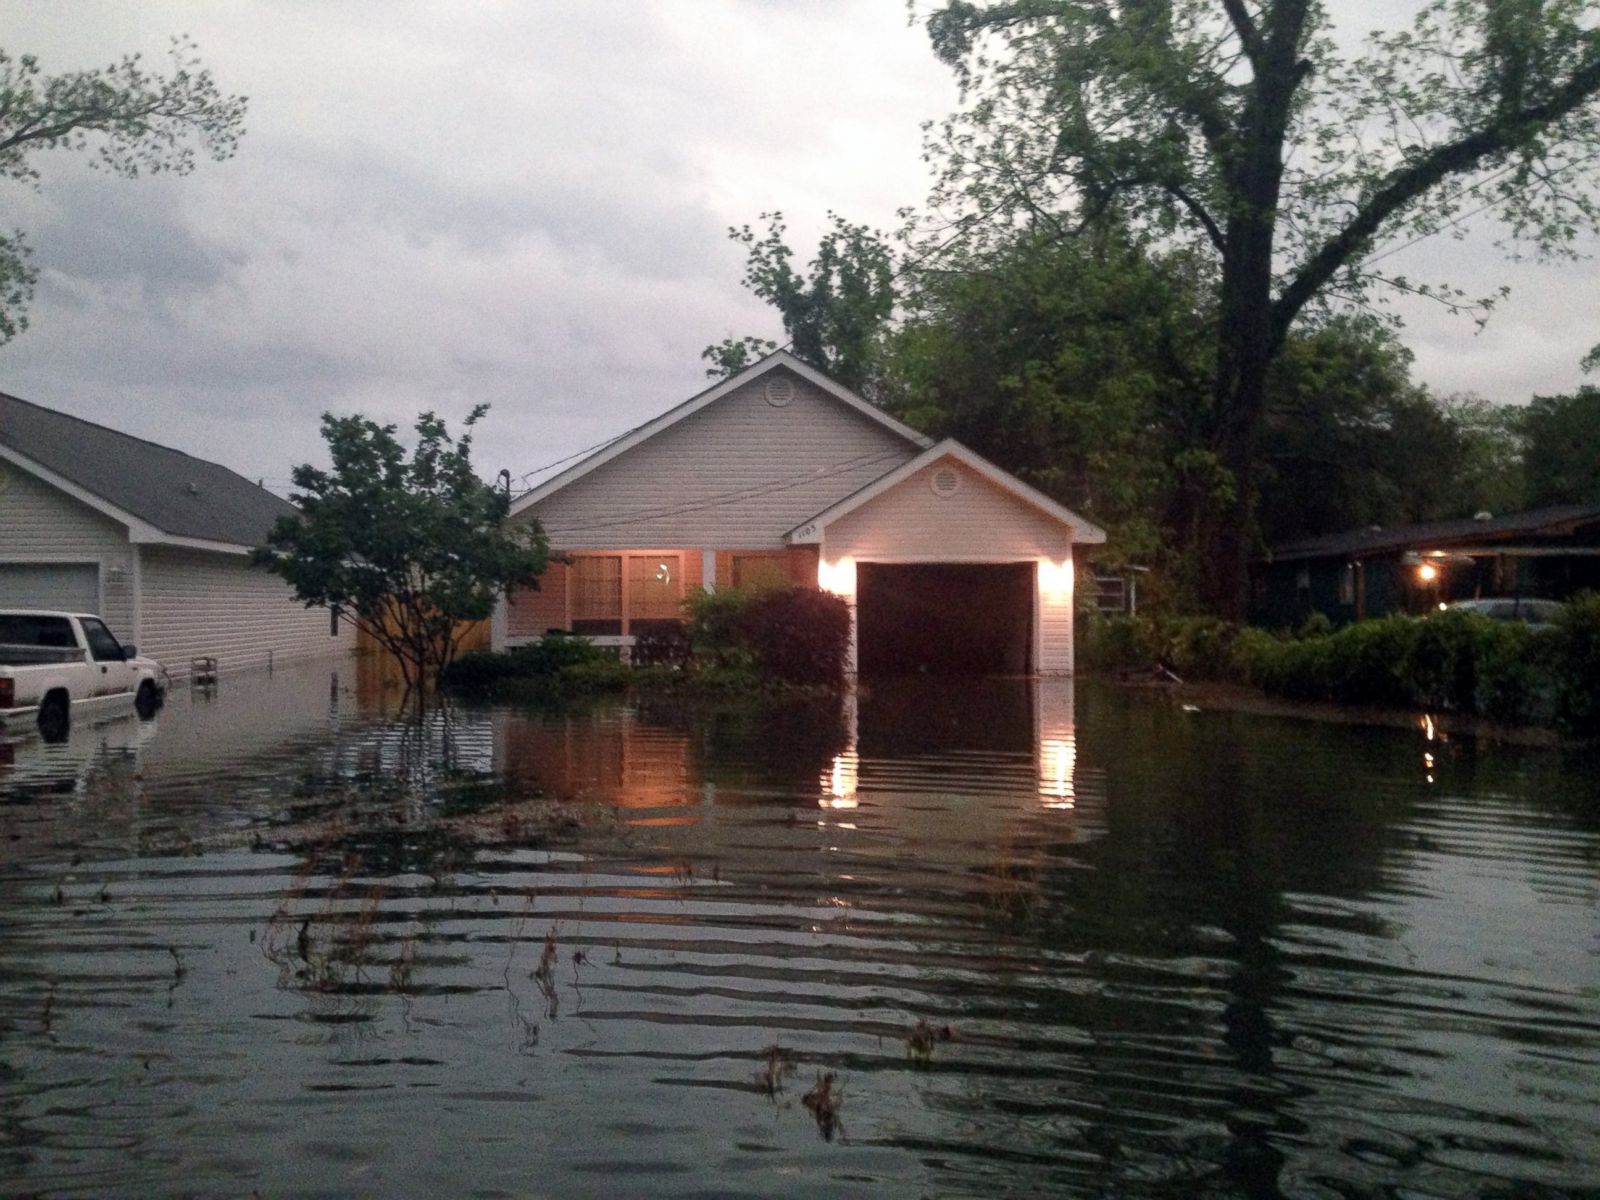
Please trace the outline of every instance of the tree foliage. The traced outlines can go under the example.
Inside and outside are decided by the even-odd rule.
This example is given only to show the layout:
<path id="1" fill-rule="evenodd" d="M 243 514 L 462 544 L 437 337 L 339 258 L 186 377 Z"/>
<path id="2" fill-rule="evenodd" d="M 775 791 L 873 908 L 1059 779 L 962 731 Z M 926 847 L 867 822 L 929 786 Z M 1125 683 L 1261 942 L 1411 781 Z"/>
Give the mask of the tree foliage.
<path id="1" fill-rule="evenodd" d="M 782 212 L 760 214 L 768 229 L 761 237 L 749 226 L 730 228 L 728 236 L 748 249 L 744 285 L 778 310 L 795 356 L 852 389 L 868 394 L 872 390 L 877 368 L 878 338 L 895 305 L 893 255 L 882 234 L 829 212 L 829 230 L 821 240 L 807 277 L 794 270 Z M 701 356 L 713 364 L 707 374 L 716 377 L 735 373 L 778 347 L 773 341 L 746 336 L 707 347 Z"/>
<path id="2" fill-rule="evenodd" d="M 1529 500 L 1534 506 L 1579 503 L 1600 504 L 1600 389 L 1586 386 L 1570 396 L 1536 396 L 1521 416 L 1521 430 L 1526 440 L 1524 464 Z"/>
<path id="3" fill-rule="evenodd" d="M 280 518 L 253 560 L 286 579 L 306 606 L 326 606 L 376 640 L 398 661 L 409 689 L 419 695 L 454 659 L 467 623 L 488 619 L 498 598 L 519 585 L 535 587 L 548 562 L 548 544 L 537 522 L 507 525 L 508 497 L 477 478 L 470 461 L 471 431 L 488 407 L 474 408 L 459 439 L 452 439 L 443 421 L 429 411 L 415 422 L 416 442 L 409 458 L 392 425 L 380 425 L 362 416 L 323 415 L 322 429 L 333 463 L 330 471 L 303 464 L 293 471 L 299 515 Z"/>
<path id="4" fill-rule="evenodd" d="M 232 156 L 242 133 L 247 98 L 221 94 L 187 37 L 173 38 L 171 75 L 152 74 L 135 53 L 103 68 L 46 76 L 33 55 L 11 56 L 0 50 L 0 177 L 36 187 L 40 176 L 35 155 L 46 150 L 96 151 L 90 165 L 129 177 L 166 172 L 185 175 L 193 169 L 197 149 L 218 161 Z M 37 276 L 21 231 L 0 236 L 0 345 L 26 329 L 26 311 Z"/>
<path id="5" fill-rule="evenodd" d="M 1458 230 L 1472 212 L 1490 206 L 1511 235 L 1545 252 L 1563 252 L 1600 209 L 1584 165 L 1600 147 L 1600 41 L 1593 4 L 1580 0 L 1433 0 L 1405 31 L 1372 34 L 1359 54 L 1343 55 L 1316 0 L 951 0 L 926 19 L 934 50 L 957 74 L 968 104 L 941 127 L 930 151 L 942 168 L 932 207 L 941 239 L 953 224 L 973 238 L 1004 237 L 1020 224 L 1070 236 L 1109 219 L 1211 254 L 1216 274 L 1214 350 L 1198 451 L 1212 455 L 1228 486 L 1208 489 L 1194 520 L 1205 598 L 1217 612 L 1238 613 L 1255 522 L 1260 444 L 1266 422 L 1267 376 L 1299 319 L 1345 300 L 1368 300 L 1379 283 L 1467 307 L 1470 299 L 1448 289 L 1386 276 L 1379 264 L 1383 241 Z"/>
<path id="6" fill-rule="evenodd" d="M 1260 471 L 1260 535 L 1267 545 L 1368 525 L 1388 525 L 1466 515 L 1482 510 L 1501 513 L 1521 507 L 1520 448 L 1513 412 L 1469 396 L 1439 400 L 1409 378 L 1410 356 L 1386 326 L 1368 316 L 1344 315 L 1292 334 L 1269 375 Z"/>

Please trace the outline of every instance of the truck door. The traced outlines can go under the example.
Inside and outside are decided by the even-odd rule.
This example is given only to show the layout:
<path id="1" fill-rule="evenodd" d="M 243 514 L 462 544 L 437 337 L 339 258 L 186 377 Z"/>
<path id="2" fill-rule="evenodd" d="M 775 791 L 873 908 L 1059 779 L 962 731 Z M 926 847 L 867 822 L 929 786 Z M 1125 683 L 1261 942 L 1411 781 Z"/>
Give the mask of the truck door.
<path id="1" fill-rule="evenodd" d="M 135 669 L 125 658 L 121 645 L 100 620 L 92 618 L 79 618 L 89 646 L 92 694 L 96 696 L 115 695 L 132 692 Z"/>

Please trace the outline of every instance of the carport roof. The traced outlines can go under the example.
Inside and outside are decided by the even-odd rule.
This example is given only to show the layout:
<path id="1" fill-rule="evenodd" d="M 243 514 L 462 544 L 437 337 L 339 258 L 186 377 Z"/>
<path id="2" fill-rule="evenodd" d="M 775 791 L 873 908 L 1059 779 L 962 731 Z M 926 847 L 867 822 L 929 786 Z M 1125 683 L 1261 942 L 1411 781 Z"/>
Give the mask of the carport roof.
<path id="1" fill-rule="evenodd" d="M 136 542 L 162 542 L 238 552 L 260 544 L 277 517 L 296 513 L 294 506 L 226 467 L 0 392 L 0 456 L 129 527 Z"/>
<path id="2" fill-rule="evenodd" d="M 797 544 L 817 542 L 826 526 L 861 507 L 926 467 L 946 457 L 952 458 L 973 470 L 998 487 L 1070 528 L 1074 543 L 1101 544 L 1107 539 L 1104 530 L 952 439 L 945 439 L 787 532 L 784 540 Z"/>

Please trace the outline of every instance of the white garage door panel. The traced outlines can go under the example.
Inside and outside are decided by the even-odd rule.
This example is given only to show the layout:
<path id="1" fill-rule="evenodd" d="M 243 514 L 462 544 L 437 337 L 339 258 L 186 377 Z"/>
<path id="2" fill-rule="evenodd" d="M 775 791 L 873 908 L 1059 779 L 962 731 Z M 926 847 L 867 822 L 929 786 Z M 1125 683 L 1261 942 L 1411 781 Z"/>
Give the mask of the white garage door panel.
<path id="1" fill-rule="evenodd" d="M 100 609 L 99 568 L 94 564 L 30 564 L 0 563 L 0 608 L 32 608 L 94 613 Z"/>

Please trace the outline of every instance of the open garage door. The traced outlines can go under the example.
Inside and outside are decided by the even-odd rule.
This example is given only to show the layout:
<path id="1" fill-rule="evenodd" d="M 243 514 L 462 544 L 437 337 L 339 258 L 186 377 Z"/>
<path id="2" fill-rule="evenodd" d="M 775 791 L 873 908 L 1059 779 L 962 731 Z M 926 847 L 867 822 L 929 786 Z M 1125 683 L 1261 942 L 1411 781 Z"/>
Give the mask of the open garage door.
<path id="1" fill-rule="evenodd" d="M 861 675 L 896 676 L 927 674 L 1025 674 L 1033 668 L 1034 563 L 1003 564 L 930 563 L 906 564 L 858 563 L 857 571 L 858 669 Z"/>
<path id="2" fill-rule="evenodd" d="M 27 563 L 0 563 L 0 608 L 64 610 L 71 612 L 97 613 L 100 608 L 99 573 L 97 564 Z"/>

